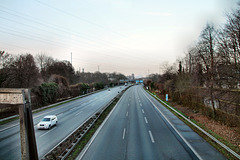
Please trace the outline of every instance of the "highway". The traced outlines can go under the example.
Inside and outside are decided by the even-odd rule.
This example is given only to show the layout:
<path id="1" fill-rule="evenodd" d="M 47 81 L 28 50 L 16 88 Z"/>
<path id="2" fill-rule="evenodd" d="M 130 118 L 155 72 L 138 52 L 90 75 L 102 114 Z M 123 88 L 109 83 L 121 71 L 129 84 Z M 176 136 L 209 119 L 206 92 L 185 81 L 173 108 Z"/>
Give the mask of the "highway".
<path id="1" fill-rule="evenodd" d="M 43 157 L 45 154 L 55 146 L 75 129 L 91 116 L 95 112 L 106 105 L 113 98 L 122 90 L 125 89 L 125 86 L 112 88 L 110 91 L 106 90 L 72 101 L 58 106 L 35 114 L 33 116 L 34 125 L 37 144 L 38 154 L 39 158 Z M 0 159 L 9 160 L 14 160 L 21 159 L 21 153 L 20 146 L 21 148 L 20 139 L 19 124 L 19 120 L 0 126 Z M 37 130 L 36 125 L 42 118 L 47 115 L 57 115 L 58 119 L 58 124 L 54 127 L 49 130 Z"/>
<path id="2" fill-rule="evenodd" d="M 225 159 L 222 155 L 180 120 L 146 92 L 140 85 L 136 85 L 127 90 L 109 115 L 77 158 L 77 159 L 88 160 L 143 160 L 176 159 L 182 159 L 186 160 L 191 159 Z"/>

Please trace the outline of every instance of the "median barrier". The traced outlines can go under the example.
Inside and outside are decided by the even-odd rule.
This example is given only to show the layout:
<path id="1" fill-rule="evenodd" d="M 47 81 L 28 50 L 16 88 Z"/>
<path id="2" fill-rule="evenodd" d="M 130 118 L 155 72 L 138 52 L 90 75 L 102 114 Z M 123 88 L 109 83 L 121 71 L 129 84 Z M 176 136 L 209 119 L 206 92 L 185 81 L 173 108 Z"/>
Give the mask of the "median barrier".
<path id="1" fill-rule="evenodd" d="M 40 159 L 43 160 L 48 160 L 53 159 L 58 160 L 62 160 L 66 159 L 69 154 L 71 153 L 74 148 L 80 141 L 85 134 L 90 130 L 101 115 L 111 104 L 125 92 L 129 87 L 128 87 L 122 91 L 108 103 L 103 107 L 98 110 L 77 128 L 70 134 L 58 144 L 51 150 Z"/>

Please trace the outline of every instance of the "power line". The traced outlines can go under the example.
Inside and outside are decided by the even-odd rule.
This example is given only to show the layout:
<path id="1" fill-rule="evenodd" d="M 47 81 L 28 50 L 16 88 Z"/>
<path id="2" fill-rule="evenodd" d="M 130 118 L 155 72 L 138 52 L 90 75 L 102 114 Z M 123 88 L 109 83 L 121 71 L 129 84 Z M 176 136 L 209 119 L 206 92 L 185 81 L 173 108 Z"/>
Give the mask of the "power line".
<path id="1" fill-rule="evenodd" d="M 0 12 L 3 7 L 4 10 L 4 8 L 12 12 L 16 13 L 18 14 L 14 16 L 16 16 L 21 17 L 30 21 L 44 26 L 49 28 L 53 28 L 62 32 L 65 33 L 76 35 L 80 37 L 84 37 L 85 41 L 90 41 L 90 43 L 93 43 L 92 40 L 87 37 L 86 37 L 81 34 L 81 35 L 75 32 L 69 32 L 69 30 L 65 28 L 61 27 L 57 27 L 56 25 L 53 25 L 48 22 L 45 22 L 41 20 L 36 21 L 36 18 L 33 19 L 33 17 L 27 15 L 21 16 L 20 16 L 22 13 L 14 11 L 6 7 L 0 5 L 1 7 Z M 119 49 L 123 51 L 123 52 L 121 53 L 126 55 L 129 57 L 132 57 L 134 59 L 142 59 L 139 57 L 137 57 L 132 54 L 133 53 L 137 54 L 138 53 L 131 49 L 130 49 L 127 47 L 121 47 L 117 45 L 111 43 L 111 42 L 103 40 L 98 38 L 98 42 L 104 44 L 106 47 L 106 45 L 110 47 L 115 47 L 113 48 Z M 12 13 L 6 12 L 9 14 L 13 15 Z M 75 15 L 68 13 L 71 15 L 75 16 Z M 104 47 L 102 46 L 101 46 L 102 48 Z M 127 54 L 129 55 L 126 54 L 129 53 L 131 54 Z M 40 3 L 42 3 L 41 1 Z M 55 8 L 54 6 L 53 8 Z M 59 10 L 61 10 L 60 8 Z M 64 10 L 63 12 L 65 12 Z M 77 15 L 76 17 L 78 17 Z M 99 45 L 98 43 L 97 45 Z M 51 6 L 50 7 L 51 9 Z M 41 22 L 38 22 L 39 21 Z M 96 46 L 96 43 L 95 44 Z M 132 51 L 129 51 L 130 50 Z"/>
<path id="2" fill-rule="evenodd" d="M 19 38 L 24 38 L 30 40 L 35 40 L 39 41 L 43 43 L 51 43 L 53 45 L 60 47 L 67 48 L 67 47 L 59 45 L 53 42 L 48 40 L 49 39 L 44 39 L 40 37 L 35 36 L 37 35 L 32 35 L 28 34 L 28 35 L 24 33 L 18 31 L 10 30 L 12 32 L 9 32 L 5 30 L 0 30 L 0 32 L 14 36 L 21 37 Z M 0 26 L 0 28 L 4 29 L 4 27 Z"/>
<path id="3" fill-rule="evenodd" d="M 23 25 L 26 27 L 28 27 L 32 29 L 35 28 L 33 26 L 19 22 L 10 20 L 10 19 L 5 18 L 0 16 L 1 19 L 4 19 L 18 24 Z M 48 33 L 52 33 L 46 30 L 40 29 L 42 28 L 39 29 L 38 27 L 38 31 L 43 31 Z M 79 47 L 79 43 L 76 43 L 74 40 L 70 39 L 72 41 L 71 44 L 74 43 Z M 21 34 L 25 34 L 23 35 L 29 34 L 29 30 L 28 30 L 26 31 L 25 32 L 25 33 L 22 32 Z M 40 35 L 35 33 L 33 33 L 35 34 L 30 36 L 36 37 L 36 35 Z M 5 25 L 3 25 L 8 27 L 7 30 L 10 30 L 8 29 L 13 27 Z M 62 35 L 58 34 L 57 35 L 64 37 Z M 19 34 L 19 31 L 15 31 L 13 32 L 18 32 Z M 93 47 L 94 47 L 91 43 L 90 45 Z M 89 45 L 85 45 L 87 47 L 89 47 Z M 84 45 L 84 44 L 81 43 L 81 45 Z M 40 37 L 41 39 L 43 38 L 41 37 Z M 63 43 L 64 45 L 66 44 L 64 43 Z M 22 31 L 24 31 L 23 29 Z M 60 47 L 62 47 L 61 45 Z"/>
<path id="4" fill-rule="evenodd" d="M 36 21 L 37 18 L 29 16 L 29 15 L 24 14 L 24 17 L 22 13 L 12 10 L 6 7 L 0 5 L 1 6 L 0 10 L 1 11 L 8 14 L 13 16 L 22 18 L 34 23 L 41 25 L 48 28 L 54 28 L 52 29 L 57 30 L 63 33 L 71 34 L 76 35 L 79 37 L 83 37 L 85 40 L 86 42 L 86 40 L 91 42 L 93 40 L 89 38 L 88 39 L 89 35 L 85 36 L 82 35 L 85 33 L 77 34 L 79 33 L 69 31 L 69 29 L 65 28 L 61 26 L 62 27 L 56 27 L 58 26 L 54 24 L 54 25 L 48 22 L 40 20 Z M 112 43 L 107 41 L 106 41 L 102 39 L 97 38 L 99 43 L 104 43 L 104 44 L 109 46 Z M 113 45 L 113 46 L 121 49 L 121 47 Z M 7 11 L 11 11 L 13 13 L 11 13 Z M 6 10 L 5 11 L 1 10 L 2 9 Z M 15 13 L 17 14 L 14 14 Z"/>
<path id="5" fill-rule="evenodd" d="M 43 26 L 49 28 L 54 28 L 52 29 L 57 30 L 61 32 L 75 35 L 80 36 L 82 36 L 73 32 L 69 32 L 66 28 L 65 30 L 61 28 L 57 27 L 55 26 L 57 25 L 52 25 L 49 23 L 43 22 L 39 22 L 34 19 L 34 20 L 29 16 L 25 17 L 27 16 L 21 16 L 23 15 L 19 14 L 19 12 L 13 11 L 9 9 L 7 10 L 10 10 L 12 12 L 18 13 L 18 14 L 9 13 L 8 11 L 2 11 L 0 8 L 0 12 L 1 11 L 10 15 L 17 17 L 23 18 L 29 21 Z M 3 19 L 17 23 L 16 22 L 16 21 L 8 19 L 7 18 L 1 17 Z M 85 38 L 85 42 L 86 44 L 86 40 L 87 39 L 87 41 L 89 41 L 91 42 L 90 43 L 94 43 L 89 40 L 92 40 L 88 38 L 86 38 Z M 96 44 L 90 44 L 91 46 L 92 49 L 95 46 L 92 46 L 97 44 L 95 43 Z M 101 45 L 99 46 L 104 49 L 102 45 L 98 44 L 96 45 Z M 101 44 L 104 40 L 100 40 Z M 116 48 L 122 49 L 124 48 L 118 47 Z M 109 42 L 106 42 L 107 45 L 109 45 Z M 3 7 L 1 8 L 5 8 L 7 7 Z M 21 22 L 18 24 L 22 24 Z M 42 30 L 41 28 L 40 30 Z M 45 29 L 44 31 L 46 31 Z M 48 30 L 47 32 L 49 32 Z"/>
<path id="6" fill-rule="evenodd" d="M 38 0 L 34 0 L 37 2 L 43 5 L 56 10 L 57 11 L 65 14 L 78 19 L 85 22 L 100 28 L 113 33 L 123 37 L 127 37 L 126 36 L 115 31 L 109 28 L 107 28 L 104 26 L 90 21 L 75 15 L 68 12 L 66 12 L 66 11 L 56 7 L 50 5 L 46 3 L 42 2 Z"/>
<path id="7" fill-rule="evenodd" d="M 34 26 L 29 25 L 19 22 L 5 18 L 0 16 L 0 18 L 10 21 L 13 21 L 11 22 L 17 23 L 22 25 L 27 26 L 31 28 Z M 49 42 L 49 40 L 47 39 L 41 38 L 43 37 L 39 37 L 35 36 L 38 34 L 35 33 L 34 35 L 30 35 L 30 37 L 37 37 L 38 38 L 43 42 L 42 40 L 44 39 L 44 40 Z M 29 34 L 29 31 L 26 31 L 26 33 L 22 33 L 24 32 L 20 33 L 19 31 L 15 31 L 11 30 L 14 32 L 18 32 L 18 33 L 26 35 Z M 95 45 L 94 47 L 94 44 L 90 44 L 86 47 L 92 46 L 90 47 L 93 48 L 97 49 Z M 26 38 L 28 37 L 24 36 L 14 34 L 14 36 L 18 36 L 21 37 Z M 51 32 L 41 29 L 38 29 L 49 33 L 51 33 Z M 11 33 L 7 32 L 5 33 L 9 34 Z M 99 46 L 103 49 L 105 49 L 101 46 Z M 6 29 L 12 28 L 10 27 Z M 78 45 L 79 48 L 79 44 L 75 44 Z M 106 56 L 110 56 L 112 55 L 108 55 Z M 35 39 L 33 40 L 38 40 L 36 39 Z M 52 42 L 51 42 L 49 43 L 54 43 Z M 65 45 L 64 42 L 63 45 Z M 61 46 L 59 47 L 64 47 L 62 46 Z M 60 36 L 62 36 L 61 34 Z M 32 39 L 34 38 L 30 38 Z"/>
<path id="8" fill-rule="evenodd" d="M 10 43 L 12 44 L 8 43 L 4 42 L 6 41 L 1 41 L 0 40 L 1 44 L 5 44 L 11 46 L 24 49 L 24 50 L 28 50 L 29 49 L 22 46 L 17 45 Z M 16 50 L 15 48 L 14 50 Z"/>
<path id="9" fill-rule="evenodd" d="M 29 21 L 48 28 L 53 28 L 51 29 L 57 30 L 63 33 L 71 34 L 76 35 L 79 37 L 81 37 L 83 36 L 75 32 L 69 32 L 69 30 L 65 29 L 62 28 L 64 27 L 57 27 L 56 25 L 52 25 L 52 24 L 41 21 L 36 21 L 36 18 L 33 19 L 31 16 L 24 16 L 20 15 L 23 13 L 18 12 L 8 9 L 7 9 L 8 11 L 4 11 L 1 12 L 7 13 L 15 17 L 19 17 Z M 136 59 L 141 61 L 146 59 L 136 56 L 138 54 L 134 51 L 135 50 L 129 49 L 133 51 L 125 50 L 128 48 L 124 47 L 116 46 L 115 45 L 111 47 L 117 48 L 122 51 L 121 56 L 119 57 L 119 55 L 115 56 L 117 55 L 114 56 L 110 54 L 106 54 L 106 52 L 103 53 L 107 56 L 116 57 L 118 57 L 119 58 L 123 55 L 123 54 L 127 56 L 129 60 L 129 58 L 136 60 Z M 112 51 L 105 45 L 110 46 L 108 45 L 112 43 L 111 42 L 103 41 L 105 40 L 100 40 L 100 43 L 106 42 L 104 47 L 102 45 L 92 42 L 92 40 L 90 39 L 85 37 L 84 40 L 85 43 L 88 43 L 89 40 L 90 44 L 90 47 L 88 48 L 94 48 L 94 46 L 97 50 L 96 45 L 98 45 L 102 48 L 106 50 Z M 5 7 L 4 6 L 0 8 L 0 11 L 5 8 L 5 10 L 6 10 L 6 7 Z M 9 10 L 12 12 L 17 13 L 17 14 L 10 13 L 8 12 Z M 49 32 L 48 30 L 47 32 Z M 101 54 L 103 54 L 102 52 Z"/>

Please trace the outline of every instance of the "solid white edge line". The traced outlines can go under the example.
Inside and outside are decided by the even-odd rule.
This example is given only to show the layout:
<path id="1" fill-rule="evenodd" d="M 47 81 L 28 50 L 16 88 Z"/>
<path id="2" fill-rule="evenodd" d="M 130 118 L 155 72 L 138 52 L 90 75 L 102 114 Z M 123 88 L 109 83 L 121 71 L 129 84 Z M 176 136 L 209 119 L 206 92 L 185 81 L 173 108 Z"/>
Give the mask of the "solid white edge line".
<path id="1" fill-rule="evenodd" d="M 202 158 L 197 152 L 187 141 L 180 133 L 173 125 L 167 118 L 156 106 L 149 98 L 148 96 L 147 98 L 147 95 L 143 92 L 144 93 L 146 97 L 152 104 L 159 112 L 164 118 L 171 126 L 174 130 L 180 137 L 185 143 L 193 152 L 200 160 L 204 160 Z"/>
<path id="2" fill-rule="evenodd" d="M 149 129 L 148 133 L 149 131 L 150 140 L 151 138 L 152 143 L 155 143 L 153 136 L 151 131 Z"/>
<path id="3" fill-rule="evenodd" d="M 105 119 L 101 125 L 94 134 L 90 140 L 86 145 L 83 150 L 82 153 L 79 154 L 81 154 L 79 159 L 77 160 L 81 160 L 91 145 L 100 131 L 107 121 L 113 112 L 116 108 L 118 104 L 122 100 L 123 94 L 117 103 L 112 110 Z"/>
<path id="4" fill-rule="evenodd" d="M 67 139 L 69 136 L 68 136 L 63 139 L 48 152 L 49 153 L 50 152 L 57 146 Z M 87 118 L 80 126 L 81 126 L 88 121 L 91 116 Z M 78 128 L 74 128 L 76 129 L 72 131 L 69 135 L 73 134 L 79 127 L 76 127 Z M 46 154 L 42 157 L 46 156 L 47 152 Z M 94 114 L 95 114 L 95 113 L 94 112 Z"/>
<path id="5" fill-rule="evenodd" d="M 224 144 L 221 142 L 217 140 L 217 139 L 207 132 L 200 127 L 195 124 L 191 121 L 182 115 L 173 108 L 157 97 L 155 97 L 167 106 L 176 113 L 187 121 L 198 129 L 210 138 L 217 143 L 222 147 L 232 154 L 239 159 L 240 159 L 240 155 L 239 155 Z"/>

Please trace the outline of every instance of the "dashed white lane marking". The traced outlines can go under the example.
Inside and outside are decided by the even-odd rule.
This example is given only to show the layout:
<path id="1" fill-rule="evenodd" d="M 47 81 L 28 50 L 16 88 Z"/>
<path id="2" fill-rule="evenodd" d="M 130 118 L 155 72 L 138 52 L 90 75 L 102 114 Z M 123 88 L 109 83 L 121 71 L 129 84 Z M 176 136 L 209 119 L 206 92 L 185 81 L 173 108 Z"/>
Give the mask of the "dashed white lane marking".
<path id="1" fill-rule="evenodd" d="M 145 117 L 144 117 L 146 125 L 147 124 L 148 124 L 147 118 Z"/>
<path id="2" fill-rule="evenodd" d="M 142 106 L 141 102 L 140 105 L 141 106 Z"/>
<path id="3" fill-rule="evenodd" d="M 128 115 L 128 111 L 126 114 L 126 118 Z"/>
<path id="4" fill-rule="evenodd" d="M 127 105 L 130 106 L 130 104 Z"/>
<path id="5" fill-rule="evenodd" d="M 76 108 L 77 107 L 74 107 L 70 109 L 68 110 L 70 111 Z"/>
<path id="6" fill-rule="evenodd" d="M 76 116 L 82 113 L 84 111 L 82 111 L 78 112 L 76 115 L 75 113 Z"/>
<path id="7" fill-rule="evenodd" d="M 125 138 L 126 129 L 124 127 L 122 139 L 124 140 Z"/>
<path id="8" fill-rule="evenodd" d="M 47 134 L 57 128 L 58 127 L 55 127 L 45 133 L 39 136 L 41 137 L 45 136 Z"/>
<path id="9" fill-rule="evenodd" d="M 155 143 L 153 136 L 151 131 L 149 129 L 149 135 L 151 139 L 152 143 Z"/>
<path id="10" fill-rule="evenodd" d="M 143 115 L 145 113 L 143 109 L 142 110 Z"/>

